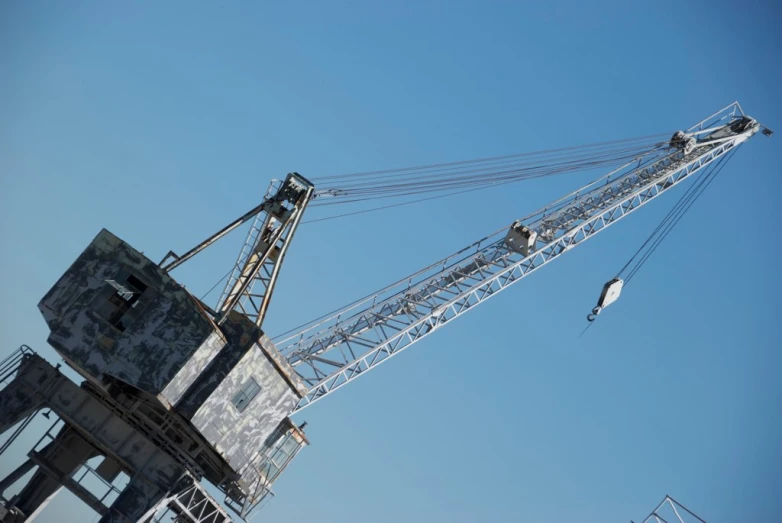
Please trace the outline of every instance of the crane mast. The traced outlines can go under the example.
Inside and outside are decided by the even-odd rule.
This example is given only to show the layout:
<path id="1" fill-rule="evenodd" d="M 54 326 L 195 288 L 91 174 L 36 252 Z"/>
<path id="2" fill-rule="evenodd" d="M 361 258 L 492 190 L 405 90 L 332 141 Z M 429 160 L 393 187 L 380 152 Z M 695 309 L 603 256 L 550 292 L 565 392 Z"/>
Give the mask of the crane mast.
<path id="1" fill-rule="evenodd" d="M 314 185 L 298 173 L 290 173 L 285 180 L 273 180 L 267 190 L 264 201 L 181 256 L 170 251 L 159 264 L 164 271 L 170 272 L 246 222 L 253 220 L 245 243 L 235 263 L 215 311 L 202 302 L 201 305 L 213 315 L 217 324 L 222 324 L 231 311 L 236 311 L 250 319 L 260 327 L 266 314 L 285 255 L 300 222 L 302 215 L 313 195 Z"/>
<path id="2" fill-rule="evenodd" d="M 534 213 L 525 219 L 526 223 L 518 221 L 421 271 L 346 308 L 296 334 L 277 341 L 277 346 L 310 388 L 295 410 L 301 410 L 347 384 L 514 283 L 547 264 L 725 156 L 757 132 L 761 127 L 756 121 L 744 115 L 737 102 L 683 132 L 677 132 L 669 142 L 655 146 L 648 153 Z"/>

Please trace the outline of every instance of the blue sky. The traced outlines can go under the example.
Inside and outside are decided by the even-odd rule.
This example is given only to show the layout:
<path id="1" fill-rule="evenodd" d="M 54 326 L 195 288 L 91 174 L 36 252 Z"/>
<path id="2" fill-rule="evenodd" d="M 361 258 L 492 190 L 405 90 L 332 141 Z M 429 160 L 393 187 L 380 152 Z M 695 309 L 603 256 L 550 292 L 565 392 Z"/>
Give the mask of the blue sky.
<path id="1" fill-rule="evenodd" d="M 601 2 L 582 7 L 563 2 L 332 2 L 279 3 L 162 3 L 6 2 L 0 8 L 0 289 L 0 351 L 6 354 L 24 342 L 55 362 L 36 303 L 103 226 L 154 258 L 187 248 L 257 203 L 270 179 L 294 170 L 309 177 L 493 156 L 665 132 L 686 127 L 735 100 L 770 128 L 781 128 L 779 7 L 774 2 Z M 639 521 L 668 492 L 710 521 L 772 521 L 781 509 L 782 423 L 779 246 L 780 144 L 778 137 L 757 137 L 741 149 L 620 298 L 582 339 L 577 338 L 605 280 L 612 278 L 677 198 L 661 199 L 343 390 L 301 414 L 312 443 L 277 483 L 277 495 L 257 520 L 363 521 Z M 580 178 L 568 176 L 302 227 L 288 257 L 265 327 L 271 336 L 366 294 L 510 222 L 578 185 Z M 228 270 L 243 238 L 236 234 L 176 274 L 199 296 Z M 38 521 L 91 520 L 91 514 L 64 493 Z M 6 471 L 20 455 L 0 459 L 0 471 Z"/>

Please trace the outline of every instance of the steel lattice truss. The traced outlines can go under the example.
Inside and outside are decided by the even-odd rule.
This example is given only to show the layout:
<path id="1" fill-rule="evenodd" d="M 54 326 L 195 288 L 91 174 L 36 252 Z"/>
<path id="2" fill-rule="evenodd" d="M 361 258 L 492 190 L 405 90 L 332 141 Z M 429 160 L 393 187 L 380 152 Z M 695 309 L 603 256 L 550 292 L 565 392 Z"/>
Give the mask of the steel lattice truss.
<path id="1" fill-rule="evenodd" d="M 161 523 L 165 521 L 172 521 L 184 523 L 230 523 L 232 519 L 219 504 L 199 483 L 189 476 L 189 486 L 185 486 L 181 491 L 164 498 L 147 514 L 148 519 L 142 519 L 151 523 Z"/>
<path id="2" fill-rule="evenodd" d="M 689 147 L 676 147 L 673 143 L 657 146 L 643 156 L 529 216 L 526 226 L 537 233 L 537 241 L 527 256 L 511 248 L 505 241 L 505 228 L 437 263 L 312 325 L 307 330 L 276 342 L 279 348 L 311 389 L 298 406 L 299 410 L 335 391 L 467 311 L 578 245 L 695 174 L 713 164 L 756 132 L 760 126 L 743 116 L 739 104 L 735 103 L 687 130 L 687 137 L 694 139 Z"/>
<path id="3" fill-rule="evenodd" d="M 285 254 L 313 192 L 313 186 L 298 174 L 294 173 L 289 175 L 284 182 L 272 183 L 264 199 L 266 204 L 254 218 L 247 237 L 218 303 L 217 309 L 221 318 L 231 310 L 235 310 L 243 314 L 260 326 L 266 314 Z"/>
<path id="4" fill-rule="evenodd" d="M 707 523 L 702 519 L 683 505 L 671 497 L 667 495 L 663 500 L 642 523 Z"/>
<path id="5" fill-rule="evenodd" d="M 230 312 L 234 310 L 246 316 L 260 327 L 264 318 L 287 250 L 307 205 L 313 196 L 313 184 L 297 173 L 290 173 L 284 181 L 272 181 L 263 202 L 221 229 L 182 255 L 170 251 L 159 264 L 164 271 L 171 271 L 207 248 L 249 220 L 253 220 L 248 236 L 231 272 L 216 311 L 201 303 L 205 310 L 212 314 L 218 324 L 222 323 Z"/>

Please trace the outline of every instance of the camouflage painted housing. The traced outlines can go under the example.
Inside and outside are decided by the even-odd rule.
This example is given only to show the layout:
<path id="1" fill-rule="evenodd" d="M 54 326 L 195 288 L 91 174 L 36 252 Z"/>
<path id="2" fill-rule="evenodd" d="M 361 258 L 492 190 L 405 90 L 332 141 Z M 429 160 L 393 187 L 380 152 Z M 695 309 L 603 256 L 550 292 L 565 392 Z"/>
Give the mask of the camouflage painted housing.
<path id="1" fill-rule="evenodd" d="M 262 470 L 269 457 L 263 457 L 262 449 L 273 449 L 282 426 L 291 434 L 288 417 L 306 391 L 300 378 L 256 325 L 239 313 L 231 313 L 222 327 L 217 325 L 193 296 L 155 263 L 104 228 L 40 302 L 39 308 L 51 330 L 49 342 L 68 364 L 90 381 L 110 394 L 115 383 L 132 387 L 193 429 L 241 477 L 239 483 L 246 494 L 250 486 L 268 482 Z M 296 440 L 303 446 L 306 441 L 300 433 Z"/>

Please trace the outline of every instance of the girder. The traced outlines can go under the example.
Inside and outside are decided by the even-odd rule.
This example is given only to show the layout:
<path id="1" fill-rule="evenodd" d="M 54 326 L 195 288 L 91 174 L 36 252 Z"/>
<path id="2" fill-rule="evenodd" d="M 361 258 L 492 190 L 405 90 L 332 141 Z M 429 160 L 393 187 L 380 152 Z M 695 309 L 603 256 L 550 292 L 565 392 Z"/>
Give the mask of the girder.
<path id="1" fill-rule="evenodd" d="M 278 347 L 311 389 L 298 406 L 299 410 L 319 400 L 397 354 L 442 326 L 573 248 L 718 160 L 753 135 L 760 128 L 756 122 L 743 116 L 739 104 L 735 103 L 688 129 L 684 141 L 678 132 L 669 143 L 659 144 L 640 157 L 525 218 L 525 226 L 536 233 L 528 253 L 506 241 L 504 228 L 417 273 L 358 302 L 294 335 L 277 342 Z"/>
<path id="2" fill-rule="evenodd" d="M 232 310 L 236 310 L 246 316 L 259 326 L 263 322 L 285 255 L 306 207 L 312 197 L 314 187 L 310 182 L 297 173 L 292 173 L 278 185 L 273 182 L 265 198 L 265 205 L 255 217 L 244 245 L 237 259 L 217 306 L 218 324 Z"/>
<path id="3" fill-rule="evenodd" d="M 259 326 L 263 322 L 285 255 L 306 207 L 313 196 L 314 185 L 298 173 L 290 173 L 284 181 L 273 180 L 262 202 L 191 249 L 181 256 L 170 250 L 160 263 L 162 270 L 171 271 L 196 255 L 245 223 L 253 220 L 248 235 L 236 261 L 215 310 L 203 303 L 199 304 L 213 316 L 218 324 L 222 324 L 228 312 L 235 310 L 246 316 Z"/>

